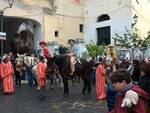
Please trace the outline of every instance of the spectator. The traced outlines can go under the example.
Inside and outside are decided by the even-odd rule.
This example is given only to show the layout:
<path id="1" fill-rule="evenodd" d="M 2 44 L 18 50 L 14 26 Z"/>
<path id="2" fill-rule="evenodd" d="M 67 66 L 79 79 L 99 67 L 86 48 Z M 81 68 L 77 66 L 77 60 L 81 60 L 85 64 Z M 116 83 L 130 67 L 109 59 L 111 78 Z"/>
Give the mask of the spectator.
<path id="1" fill-rule="evenodd" d="M 126 70 L 122 69 L 120 69 L 112 73 L 111 80 L 112 83 L 115 89 L 119 92 L 118 96 L 116 100 L 115 108 L 110 112 L 108 113 L 147 113 L 145 106 L 146 106 L 146 102 L 148 99 L 148 94 L 138 86 L 137 85 L 133 85 L 133 82 L 132 84 L 131 79 L 129 75 Z"/>
<path id="2" fill-rule="evenodd" d="M 134 82 L 138 82 L 140 78 L 140 62 L 139 61 L 135 59 L 134 61 L 133 59 L 133 65 L 134 67 L 133 72 L 131 77 Z"/>
<path id="3" fill-rule="evenodd" d="M 146 64 L 142 64 L 141 67 L 141 77 L 139 82 L 139 86 L 145 91 L 149 94 L 149 97 L 150 95 L 150 65 Z M 148 103 L 148 104 L 150 108 L 150 96 L 149 98 Z"/>

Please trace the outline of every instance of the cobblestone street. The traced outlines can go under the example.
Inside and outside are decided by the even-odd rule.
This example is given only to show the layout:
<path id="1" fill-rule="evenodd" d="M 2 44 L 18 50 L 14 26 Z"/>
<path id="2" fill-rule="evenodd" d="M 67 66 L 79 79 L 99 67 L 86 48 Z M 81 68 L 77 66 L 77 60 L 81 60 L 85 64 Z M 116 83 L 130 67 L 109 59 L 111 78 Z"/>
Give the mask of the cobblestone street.
<path id="1" fill-rule="evenodd" d="M 7 96 L 0 94 L 0 113 L 105 113 L 107 112 L 106 107 L 106 103 L 102 101 L 101 102 L 96 100 L 95 97 L 94 90 L 92 91 L 92 95 L 88 96 L 85 96 L 81 95 L 81 91 L 80 86 L 70 85 L 70 96 L 68 97 L 67 98 L 62 96 L 62 91 L 64 90 L 56 87 L 54 90 L 50 90 L 49 86 L 48 88 L 47 86 L 45 91 L 46 93 L 46 97 L 45 101 L 41 101 L 37 98 L 36 89 L 37 88 L 30 88 L 25 84 L 20 88 L 16 87 L 15 92 L 15 94 L 11 96 Z"/>

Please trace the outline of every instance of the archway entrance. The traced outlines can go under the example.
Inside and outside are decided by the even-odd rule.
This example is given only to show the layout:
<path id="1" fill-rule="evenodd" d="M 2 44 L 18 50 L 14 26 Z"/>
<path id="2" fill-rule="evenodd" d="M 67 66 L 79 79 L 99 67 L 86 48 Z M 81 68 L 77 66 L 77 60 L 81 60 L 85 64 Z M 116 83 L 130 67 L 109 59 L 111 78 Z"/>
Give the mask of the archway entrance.
<path id="1" fill-rule="evenodd" d="M 41 26 L 37 21 L 30 19 L 15 17 L 4 17 L 4 25 L 3 23 L 4 28 L 4 32 L 6 32 L 6 37 L 7 37 L 5 41 L 3 41 L 4 49 L 4 53 L 12 52 L 15 53 L 27 53 L 34 52 L 36 49 L 36 44 L 37 40 L 39 40 L 37 36 L 41 36 Z M 1 44 L 0 46 L 1 48 Z"/>

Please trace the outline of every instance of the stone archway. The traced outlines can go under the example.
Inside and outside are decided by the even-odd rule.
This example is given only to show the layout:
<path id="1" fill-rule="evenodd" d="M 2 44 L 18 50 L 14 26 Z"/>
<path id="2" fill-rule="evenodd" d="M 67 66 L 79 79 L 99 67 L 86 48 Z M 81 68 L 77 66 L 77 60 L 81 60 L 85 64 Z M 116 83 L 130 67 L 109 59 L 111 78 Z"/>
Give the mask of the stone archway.
<path id="1" fill-rule="evenodd" d="M 33 38 L 34 34 L 28 30 L 24 30 L 20 32 L 21 33 L 16 34 L 16 36 L 14 40 L 15 41 L 15 45 L 17 52 L 21 54 L 25 53 L 29 53 L 34 52 L 34 36 Z"/>
<path id="2" fill-rule="evenodd" d="M 37 38 L 42 35 L 41 24 L 35 20 L 26 18 L 14 17 L 5 17 L 4 20 L 4 32 L 6 32 L 6 36 L 7 38 L 4 42 L 4 53 L 7 53 L 11 51 L 12 52 L 16 53 L 18 49 L 19 48 L 17 48 L 19 43 L 15 43 L 17 42 L 14 40 L 18 39 L 16 40 L 21 40 L 21 38 L 24 38 L 24 42 L 31 42 L 30 41 L 32 42 L 27 44 L 29 45 L 25 46 L 31 49 L 30 50 L 34 50 L 38 49 L 36 47 L 36 42 L 41 39 Z M 23 23 L 32 23 L 32 31 L 28 29 L 23 29 L 18 32 L 19 28 L 22 24 Z M 25 52 L 29 52 L 29 50 L 28 50 Z M 32 43 L 33 41 L 33 45 Z M 25 40 L 26 38 L 26 41 Z"/>
<path id="3" fill-rule="evenodd" d="M 16 34 L 17 34 L 14 41 L 15 41 L 16 48 L 17 52 L 22 54 L 23 53 L 29 53 L 34 52 L 34 31 L 32 22 L 28 22 L 30 21 L 26 22 L 26 23 L 24 22 L 20 25 Z"/>

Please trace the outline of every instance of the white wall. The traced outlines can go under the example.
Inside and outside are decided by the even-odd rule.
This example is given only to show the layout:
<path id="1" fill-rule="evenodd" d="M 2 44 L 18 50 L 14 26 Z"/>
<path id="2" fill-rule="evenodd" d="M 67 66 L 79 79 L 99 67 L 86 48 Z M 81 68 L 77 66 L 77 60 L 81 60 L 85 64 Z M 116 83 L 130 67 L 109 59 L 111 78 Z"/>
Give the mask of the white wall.
<path id="1" fill-rule="evenodd" d="M 136 25 L 135 26 L 139 31 L 140 34 L 143 39 L 147 36 L 147 32 L 150 31 L 150 4 L 149 0 L 139 0 L 139 4 L 135 1 L 137 0 L 133 0 L 132 3 L 133 6 L 132 11 L 132 17 L 136 14 L 138 16 L 138 20 Z M 150 47 L 146 52 L 145 54 L 147 58 L 149 56 L 150 58 Z"/>
<path id="2" fill-rule="evenodd" d="M 138 20 L 136 25 L 135 26 L 139 31 L 142 37 L 145 37 L 146 36 L 148 31 L 150 31 L 150 2 L 147 1 L 149 0 L 139 0 L 139 4 L 135 1 L 137 0 L 133 0 L 132 3 L 133 7 L 132 8 L 132 17 L 136 14 L 138 16 Z"/>
<path id="3" fill-rule="evenodd" d="M 125 26 L 129 29 L 131 29 L 132 20 L 132 16 L 131 1 L 129 0 L 123 0 L 125 1 L 119 0 L 88 0 L 86 1 L 85 10 L 85 41 L 87 42 L 91 42 L 91 40 L 95 42 L 97 42 L 97 37 L 96 28 L 104 27 L 107 26 L 111 26 L 111 37 L 113 37 L 115 33 L 124 33 L 122 32 L 126 29 L 124 28 Z M 106 14 L 110 16 L 110 19 L 111 20 L 98 23 L 96 21 L 99 16 L 103 14 Z M 113 43 L 113 41 L 111 38 L 111 43 Z"/>

